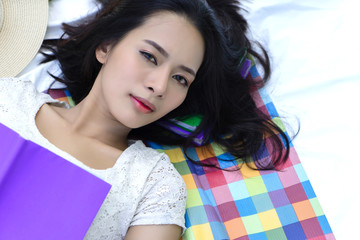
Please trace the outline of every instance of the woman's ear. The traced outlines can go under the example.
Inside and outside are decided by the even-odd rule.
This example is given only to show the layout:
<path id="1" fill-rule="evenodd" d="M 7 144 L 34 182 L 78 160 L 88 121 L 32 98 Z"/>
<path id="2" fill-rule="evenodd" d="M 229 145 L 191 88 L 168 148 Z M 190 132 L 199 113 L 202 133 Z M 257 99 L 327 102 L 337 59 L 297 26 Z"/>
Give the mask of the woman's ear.
<path id="1" fill-rule="evenodd" d="M 98 61 L 102 64 L 104 64 L 106 61 L 107 57 L 109 53 L 110 48 L 110 44 L 107 44 L 103 43 L 97 47 L 96 50 L 96 57 Z"/>

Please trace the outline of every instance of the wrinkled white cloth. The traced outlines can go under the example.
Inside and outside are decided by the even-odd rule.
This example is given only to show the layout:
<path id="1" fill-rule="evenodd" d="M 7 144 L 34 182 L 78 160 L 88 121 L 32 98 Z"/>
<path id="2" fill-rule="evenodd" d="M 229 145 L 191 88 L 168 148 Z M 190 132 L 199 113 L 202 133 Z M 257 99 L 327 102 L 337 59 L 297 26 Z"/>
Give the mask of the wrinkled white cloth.
<path id="1" fill-rule="evenodd" d="M 40 133 L 35 124 L 35 116 L 42 105 L 46 103 L 54 104 L 68 108 L 68 104 L 52 99 L 49 95 L 38 92 L 30 81 L 14 78 L 0 79 L 0 122 L 17 132 L 24 138 L 32 141 L 53 152 L 111 184 L 111 189 L 87 233 L 85 239 L 123 239 L 129 227 L 136 225 L 163 224 L 176 224 L 185 229 L 184 222 L 186 199 L 186 187 L 184 181 L 165 155 L 145 146 L 141 141 L 137 141 L 128 147 L 121 155 L 113 167 L 104 170 L 92 169 L 52 144 Z"/>

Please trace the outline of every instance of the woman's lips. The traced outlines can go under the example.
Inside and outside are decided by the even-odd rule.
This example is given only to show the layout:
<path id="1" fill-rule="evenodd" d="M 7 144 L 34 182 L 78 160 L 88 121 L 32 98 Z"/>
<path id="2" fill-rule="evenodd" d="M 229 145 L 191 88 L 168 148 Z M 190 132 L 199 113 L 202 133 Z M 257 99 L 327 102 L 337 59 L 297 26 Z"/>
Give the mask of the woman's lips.
<path id="1" fill-rule="evenodd" d="M 143 98 L 131 95 L 130 96 L 131 98 L 135 105 L 135 106 L 140 112 L 145 113 L 150 113 L 155 111 L 155 106 L 151 103 L 145 99 Z"/>

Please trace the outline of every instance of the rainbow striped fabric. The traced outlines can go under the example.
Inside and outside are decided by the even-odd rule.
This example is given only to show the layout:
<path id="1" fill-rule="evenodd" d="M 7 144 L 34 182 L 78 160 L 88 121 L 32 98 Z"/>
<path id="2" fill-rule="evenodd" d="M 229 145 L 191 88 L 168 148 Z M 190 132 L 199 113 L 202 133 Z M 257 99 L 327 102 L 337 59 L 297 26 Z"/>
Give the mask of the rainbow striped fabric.
<path id="1" fill-rule="evenodd" d="M 281 171 L 259 171 L 253 170 L 244 164 L 239 171 L 233 172 L 195 165 L 185 157 L 183 149 L 177 146 L 167 146 L 149 142 L 147 144 L 153 148 L 168 155 L 171 161 L 182 176 L 187 186 L 187 204 L 185 217 L 187 230 L 183 236 L 182 240 L 222 240 L 226 239 L 237 240 L 301 240 L 305 239 L 320 240 L 330 240 L 335 239 L 329 224 L 293 146 L 291 146 L 289 161 L 283 166 Z M 234 159 L 231 155 L 225 152 L 213 143 L 207 146 L 190 148 L 187 152 L 192 159 L 201 162 L 212 163 L 224 169 L 230 169 L 237 165 L 236 161 L 228 162 L 219 159 Z M 272 101 L 264 89 L 254 91 L 253 96 L 258 108 L 270 116 L 280 126 L 285 130 Z M 71 99 L 68 93 L 59 91 L 49 92 L 53 97 L 64 100 Z M 249 71 L 248 78 L 261 79 L 253 62 Z M 256 163 L 252 162 L 253 167 L 256 167 Z M 264 153 L 263 158 L 269 157 Z"/>

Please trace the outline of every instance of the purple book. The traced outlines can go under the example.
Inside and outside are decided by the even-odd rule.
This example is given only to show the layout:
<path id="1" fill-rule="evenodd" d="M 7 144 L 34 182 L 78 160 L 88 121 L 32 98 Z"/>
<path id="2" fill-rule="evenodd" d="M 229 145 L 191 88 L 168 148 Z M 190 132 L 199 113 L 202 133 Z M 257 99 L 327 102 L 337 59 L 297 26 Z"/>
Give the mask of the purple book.
<path id="1" fill-rule="evenodd" d="M 75 240 L 83 239 L 110 189 L 111 185 L 59 156 L 36 144 L 23 138 L 12 130 L 0 124 L 0 239 L 29 240 L 65 240 Z"/>

